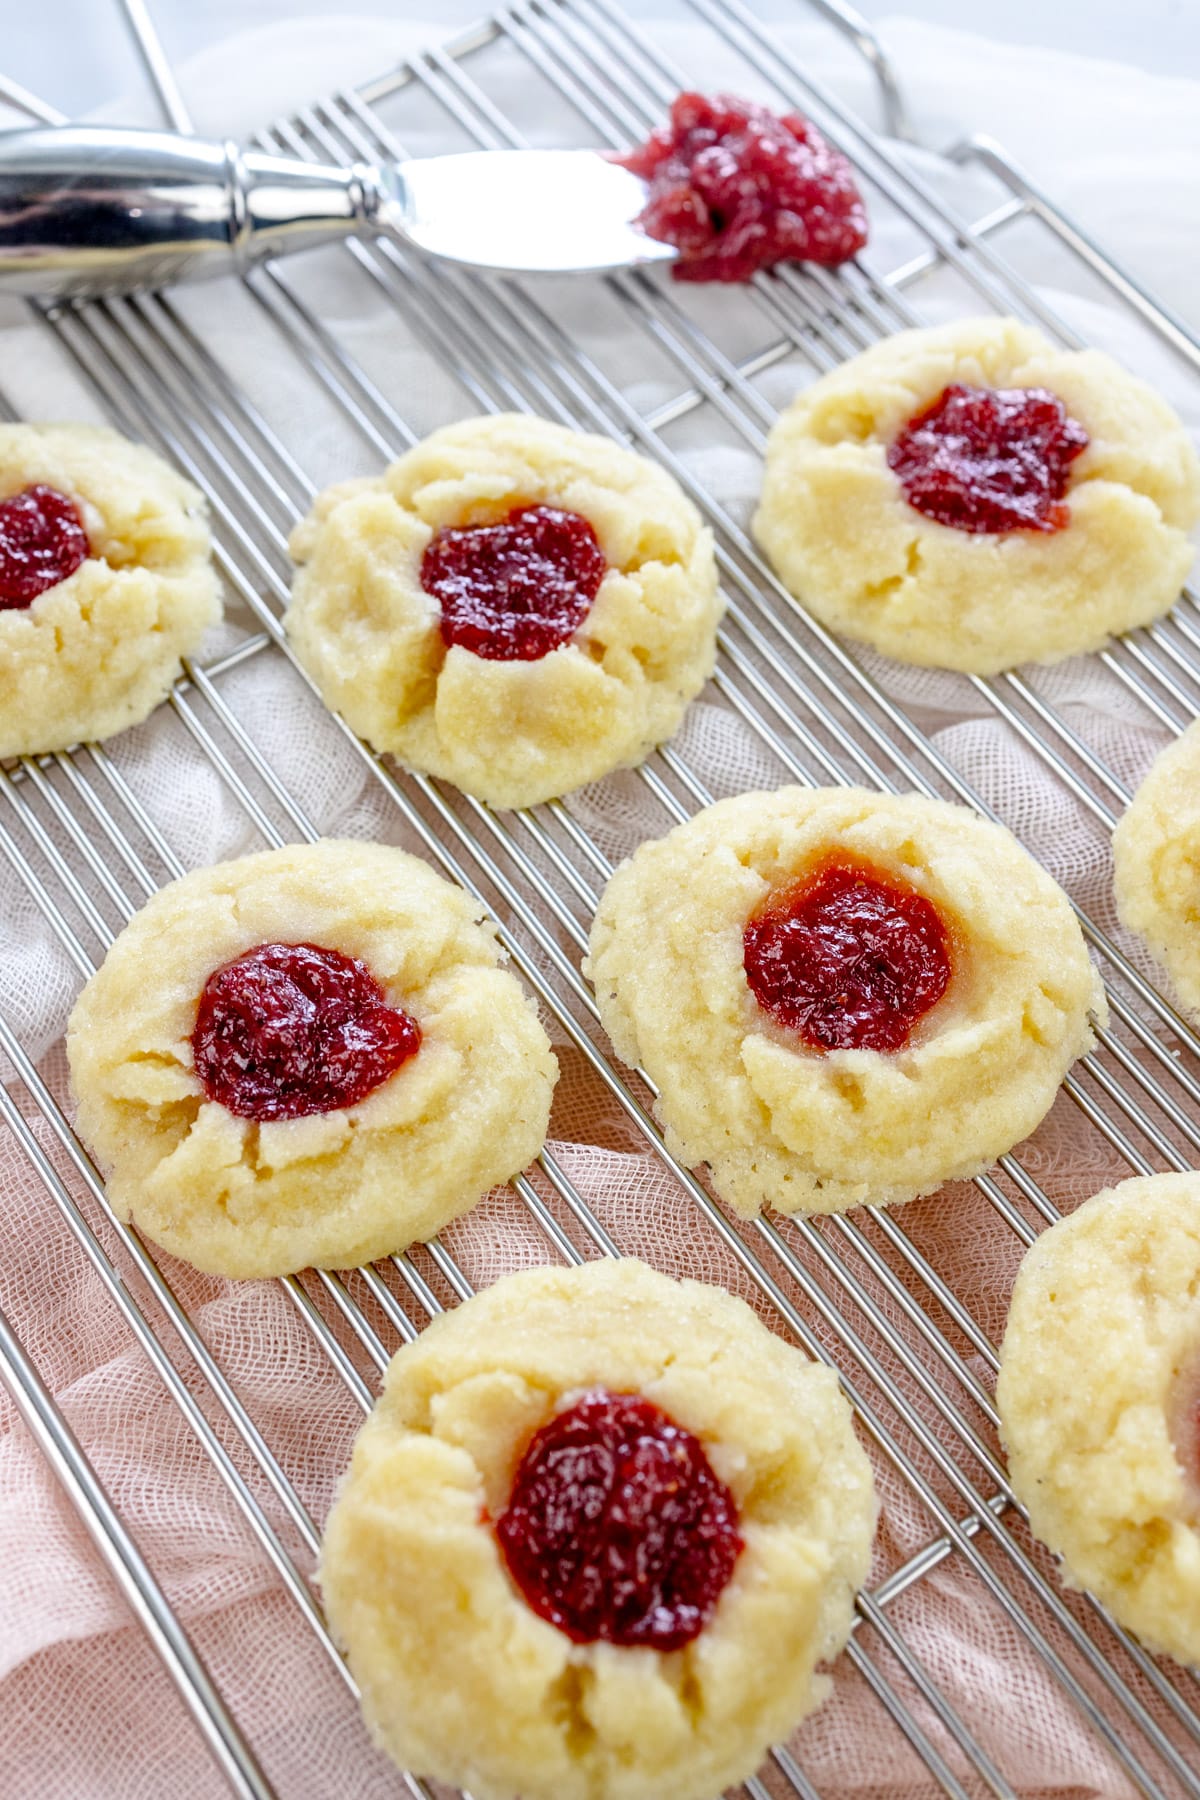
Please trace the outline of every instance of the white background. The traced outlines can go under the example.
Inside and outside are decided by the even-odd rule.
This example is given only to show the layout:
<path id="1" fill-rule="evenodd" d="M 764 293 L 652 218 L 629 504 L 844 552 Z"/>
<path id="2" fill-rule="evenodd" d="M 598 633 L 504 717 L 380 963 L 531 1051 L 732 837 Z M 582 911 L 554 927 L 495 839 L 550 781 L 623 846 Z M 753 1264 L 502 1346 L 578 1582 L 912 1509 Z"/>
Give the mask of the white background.
<path id="1" fill-rule="evenodd" d="M 903 9 L 911 17 L 1004 40 L 1109 58 L 1157 73 L 1200 76 L 1200 0 L 922 0 L 901 9 L 896 0 L 856 0 L 860 11 L 875 23 Z M 0 9 L 0 71 L 71 115 L 141 89 L 143 79 L 118 0 L 5 0 Z M 390 6 L 363 0 L 354 8 L 338 7 L 333 0 L 151 0 L 151 9 L 170 57 L 177 61 L 250 26 L 341 12 L 353 30 L 352 13 L 405 20 L 430 19 L 432 36 L 472 23 L 489 10 L 489 0 L 400 0 Z M 802 0 L 751 0 L 760 16 L 795 19 L 807 12 Z M 648 21 L 662 10 L 653 0 L 623 0 L 627 11 Z"/>

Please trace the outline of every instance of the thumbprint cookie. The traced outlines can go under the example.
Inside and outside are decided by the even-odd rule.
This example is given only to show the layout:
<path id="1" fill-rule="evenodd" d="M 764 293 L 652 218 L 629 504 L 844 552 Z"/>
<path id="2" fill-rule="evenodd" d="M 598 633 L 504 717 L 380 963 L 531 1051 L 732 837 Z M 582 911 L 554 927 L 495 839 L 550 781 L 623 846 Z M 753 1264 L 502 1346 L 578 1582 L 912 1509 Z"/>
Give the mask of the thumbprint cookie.
<path id="1" fill-rule="evenodd" d="M 1024 662 L 1047 663 L 1102 647 L 1111 636 L 1148 623 L 1173 606 L 1194 558 L 1187 534 L 1200 518 L 1200 464 L 1180 419 L 1161 397 L 1102 352 L 1065 352 L 1017 321 L 995 317 L 903 332 L 879 343 L 817 381 L 784 412 L 771 432 L 755 533 L 790 593 L 822 623 L 903 662 L 988 675 Z"/>
<path id="2" fill-rule="evenodd" d="M 1043 1234 L 1026 1254 L 1017 1278 L 1001 1355 L 997 1399 L 1013 1488 L 1036 1535 L 1062 1559 L 1069 1584 L 1088 1589 L 1150 1648 L 1200 1666 L 1200 1173 L 1133 1178 L 1094 1197 Z"/>
<path id="3" fill-rule="evenodd" d="M 1113 840 L 1115 888 L 1121 922 L 1140 935 L 1171 976 L 1183 1005 L 1193 1016 L 1200 1015 L 1200 722 L 1195 723 L 1157 758 L 1116 829 Z"/>
<path id="4" fill-rule="evenodd" d="M 1092 1044 L 1089 1008 L 1104 1018 L 1103 991 L 1066 896 L 1006 831 L 963 808 L 920 797 L 794 787 L 722 800 L 635 853 L 611 878 L 595 915 L 588 967 L 605 1027 L 619 1056 L 651 1077 L 669 1149 L 689 1165 L 709 1164 L 716 1190 L 739 1212 L 833 1212 L 862 1203 L 897 1204 L 977 1173 L 1033 1130 L 1049 1109 L 1066 1068 Z"/>
<path id="5" fill-rule="evenodd" d="M 491 1800 L 705 1800 L 753 1773 L 770 1743 L 787 1734 L 829 1691 L 819 1667 L 845 1645 L 856 1591 L 867 1575 L 876 1510 L 871 1473 L 834 1375 L 768 1332 L 744 1303 L 713 1287 L 672 1280 L 631 1259 L 516 1273 L 436 1321 L 391 1361 L 381 1399 L 360 1433 L 325 1533 L 320 1573 L 331 1626 L 347 1654 L 374 1738 L 401 1766 Z"/>
<path id="6" fill-rule="evenodd" d="M 182 664 L 220 615 L 220 589 L 210 561 L 210 536 L 202 494 L 151 451 L 101 426 L 0 424 L 0 757 L 62 750 L 81 741 L 107 738 L 145 719 L 166 696 Z"/>
<path id="7" fill-rule="evenodd" d="M 159 892 L 121 933 L 78 999 L 66 1039 L 80 1134 L 105 1172 L 113 1210 L 204 1272 L 249 1278 L 363 1263 L 430 1236 L 532 1160 L 543 1144 L 558 1066 L 532 1004 L 511 974 L 477 904 L 415 857 L 386 846 L 329 840 L 254 855 L 191 873 Z"/>
<path id="8" fill-rule="evenodd" d="M 329 705 L 377 749 L 497 806 L 521 806 L 552 798 L 621 766 L 634 765 L 674 732 L 713 668 L 720 601 L 711 533 L 674 480 L 662 468 L 602 437 L 583 435 L 540 419 L 508 415 L 466 421 L 438 431 L 374 478 L 324 492 L 290 541 L 297 568 L 286 624 L 295 651 Z"/>

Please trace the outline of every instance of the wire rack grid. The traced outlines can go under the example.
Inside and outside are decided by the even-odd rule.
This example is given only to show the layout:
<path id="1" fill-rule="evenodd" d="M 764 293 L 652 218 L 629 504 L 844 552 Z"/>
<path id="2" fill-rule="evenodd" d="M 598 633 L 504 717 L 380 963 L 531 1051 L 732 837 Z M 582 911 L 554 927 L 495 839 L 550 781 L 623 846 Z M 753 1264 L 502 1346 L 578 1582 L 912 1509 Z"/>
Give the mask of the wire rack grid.
<path id="1" fill-rule="evenodd" d="M 401 416 L 388 385 L 319 305 L 321 268 L 334 258 L 453 384 L 458 411 L 522 409 L 619 437 L 673 471 L 714 524 L 728 606 L 712 694 L 755 739 L 779 779 L 923 791 L 1002 815 L 863 664 L 794 608 L 729 510 L 698 480 L 686 449 L 699 429 L 758 454 L 772 419 L 771 374 L 826 368 L 920 317 L 915 302 L 952 283 L 958 310 L 997 309 L 1034 320 L 1068 346 L 1080 340 L 1019 273 L 1021 233 L 1033 228 L 1136 319 L 1152 347 L 1192 379 L 1200 372 L 1198 344 L 989 141 L 958 145 L 953 158 L 996 185 L 988 210 L 964 220 L 827 91 L 818 88 L 740 0 L 687 0 L 686 13 L 745 75 L 812 117 L 855 161 L 872 202 L 908 248 L 891 267 L 778 271 L 721 313 L 645 275 L 613 276 L 603 302 L 658 373 L 660 399 L 644 408 L 576 319 L 568 331 L 537 285 L 432 272 L 389 241 L 357 243 L 263 269 L 244 284 L 246 316 L 373 459 L 395 455 L 438 421 Z M 1016 1794 L 986 1701 L 967 1707 L 916 1648 L 930 1577 L 946 1562 L 964 1568 L 1093 1735 L 1116 1779 L 1154 1800 L 1200 1795 L 1200 1691 L 1193 1675 L 1151 1658 L 1088 1597 L 1065 1594 L 1012 1499 L 996 1438 L 994 1337 L 938 1271 L 905 1221 L 875 1209 L 819 1221 L 734 1221 L 666 1150 L 651 1118 L 651 1084 L 611 1063 L 579 960 L 610 859 L 574 800 L 504 815 L 380 760 L 330 720 L 432 861 L 488 903 L 514 963 L 596 1084 L 672 1174 L 694 1209 L 694 1229 L 712 1238 L 782 1331 L 836 1367 L 880 1468 L 903 1487 L 925 1522 L 926 1540 L 861 1594 L 848 1659 L 930 1790 L 961 1796 Z M 278 623 L 287 592 L 286 533 L 318 488 L 304 454 L 181 294 L 41 311 L 45 329 L 117 426 L 162 448 L 211 497 L 220 570 L 251 624 L 227 655 L 187 669 L 169 704 L 263 843 L 315 838 L 317 829 L 230 688 L 232 672 L 289 654 Z M 357 90 L 338 93 L 261 133 L 262 145 L 321 162 L 401 155 L 408 117 L 449 148 L 522 142 L 500 99 L 513 70 L 539 83 L 563 140 L 620 145 L 643 135 L 687 77 L 608 0 L 514 0 L 476 31 Z M 145 1241 L 111 1215 L 101 1183 L 44 1076 L 1 1016 L 0 1045 L 16 1076 L 0 1112 L 131 1334 L 221 1477 L 234 1510 L 352 1698 L 353 1683 L 325 1628 L 311 1574 L 320 1527 Z M 93 746 L 0 769 L 0 846 L 82 980 L 145 896 L 184 870 L 170 830 L 122 768 L 120 747 Z M 1128 1171 L 1191 1167 L 1200 1141 L 1200 1041 L 1097 922 L 1079 915 L 1108 980 L 1113 1021 L 1065 1083 L 1070 1101 Z M 268 1796 L 271 1783 L 11 1324 L 0 1323 L 3 1377 L 235 1793 Z M 288 1277 L 282 1288 L 356 1407 L 365 1412 L 393 1349 L 472 1289 L 451 1248 L 437 1240 L 369 1269 Z M 1054 683 L 1035 671 L 962 684 L 1053 779 L 1065 805 L 1108 830 L 1129 796 L 1090 721 L 1056 704 Z M 1100 659 L 1118 693 L 1149 722 L 1178 731 L 1200 710 L 1200 612 L 1189 594 L 1166 621 L 1120 641 Z M 551 1149 L 511 1186 L 550 1255 L 569 1261 L 620 1252 L 598 1204 Z M 979 1199 L 1026 1245 L 1058 1213 L 1027 1159 L 1010 1156 L 975 1183 Z M 666 745 L 633 778 L 666 830 L 713 797 L 682 749 Z M 744 1788 L 749 1796 L 816 1795 L 800 1736 Z M 189 122 L 142 6 L 129 7 L 173 125 Z M 869 45 L 892 126 L 904 124 L 887 59 Z M 430 1791 L 411 1775 L 396 1782 L 417 1797 Z"/>

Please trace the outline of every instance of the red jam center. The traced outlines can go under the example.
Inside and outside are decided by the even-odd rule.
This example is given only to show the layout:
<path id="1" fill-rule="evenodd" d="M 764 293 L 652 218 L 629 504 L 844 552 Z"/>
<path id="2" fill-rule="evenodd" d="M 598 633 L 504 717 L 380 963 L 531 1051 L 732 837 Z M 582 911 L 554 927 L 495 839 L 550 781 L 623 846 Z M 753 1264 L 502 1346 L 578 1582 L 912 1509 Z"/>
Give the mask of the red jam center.
<path id="1" fill-rule="evenodd" d="M 780 891 L 744 928 L 744 972 L 759 1004 L 814 1049 L 852 1049 L 892 1052 L 902 1048 L 916 1023 L 936 1004 L 946 990 L 951 974 L 949 935 L 935 907 L 923 897 L 861 866 L 837 863 Z"/>
<path id="2" fill-rule="evenodd" d="M 899 478 L 909 504 L 941 524 L 972 533 L 996 533 L 1022 529 L 1050 532 L 1063 528 L 1070 519 L 1064 499 L 1072 462 L 1088 447 L 1088 433 L 1066 413 L 1061 399 L 1044 389 L 999 390 L 948 385 L 933 405 L 908 422 L 888 451 L 888 464 Z"/>
<path id="3" fill-rule="evenodd" d="M 637 221 L 648 236 L 677 246 L 681 254 L 672 271 L 678 280 L 745 282 L 758 270 L 792 258 L 835 266 L 854 256 L 867 243 L 866 214 L 849 162 L 809 122 L 797 115 L 776 116 L 763 106 L 724 95 L 711 98 L 684 92 L 673 102 L 669 123 L 655 131 L 646 143 L 619 160 L 649 183 L 648 203 Z"/>
<path id="4" fill-rule="evenodd" d="M 45 484 L 36 484 L 0 502 L 0 610 L 25 609 L 43 592 L 69 577 L 92 552 L 78 508 L 70 498 Z"/>
<path id="5" fill-rule="evenodd" d="M 533 1610 L 578 1642 L 602 1641 L 669 1651 L 683 1647 L 701 1633 L 731 1575 L 742 1545 L 735 1499 L 715 1475 L 699 1441 L 656 1406 L 638 1396 L 598 1391 L 588 1393 L 535 1434 L 517 1470 L 508 1506 L 495 1527 L 511 1575 Z"/>
<path id="6" fill-rule="evenodd" d="M 447 646 L 458 645 L 487 660 L 538 660 L 567 641 L 582 622 L 595 598 L 608 567 L 590 523 L 577 514 L 545 506 L 517 508 L 499 525 L 440 529 L 426 549 L 421 566 L 421 585 L 442 606 L 441 635 Z"/>
<path id="7" fill-rule="evenodd" d="M 204 986 L 192 1039 L 195 1068 L 209 1098 L 240 1117 L 266 1122 L 322 1113 L 356 1104 L 389 1078 L 420 1047 L 421 1033 L 414 1019 L 388 1004 L 379 983 L 364 964 L 333 950 L 306 944 L 267 943 L 257 946 L 215 971 Z"/>

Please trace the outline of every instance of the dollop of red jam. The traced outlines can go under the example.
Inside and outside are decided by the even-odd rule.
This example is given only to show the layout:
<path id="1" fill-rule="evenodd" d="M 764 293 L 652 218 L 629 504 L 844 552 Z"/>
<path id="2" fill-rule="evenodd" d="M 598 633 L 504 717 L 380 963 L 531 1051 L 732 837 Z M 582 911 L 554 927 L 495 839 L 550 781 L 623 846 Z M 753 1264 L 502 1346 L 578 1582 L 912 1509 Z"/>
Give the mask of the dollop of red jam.
<path id="1" fill-rule="evenodd" d="M 746 282 L 759 270 L 791 258 L 836 266 L 854 256 L 867 243 L 866 212 L 848 160 L 808 121 L 796 114 L 777 116 L 761 105 L 724 95 L 711 98 L 684 92 L 674 100 L 668 124 L 655 131 L 646 143 L 618 160 L 649 183 L 648 201 L 637 222 L 649 237 L 675 245 L 681 253 L 672 270 L 677 280 Z"/>
<path id="2" fill-rule="evenodd" d="M 259 945 L 216 970 L 205 983 L 192 1036 L 195 1068 L 208 1096 L 238 1116 L 262 1122 L 296 1118 L 354 1105 L 378 1087 L 421 1047 L 420 1027 L 406 1013 L 389 1005 L 381 987 L 366 965 L 337 951 L 312 945 L 273 942 Z"/>
<path id="3" fill-rule="evenodd" d="M 759 1005 L 816 1050 L 865 1049 L 891 1053 L 903 1047 L 915 1025 L 943 996 L 952 975 L 949 934 L 936 908 L 921 895 L 862 865 L 839 862 L 804 877 L 773 895 L 743 931 L 745 975 Z"/>
<path id="4" fill-rule="evenodd" d="M 1088 447 L 1089 435 L 1067 412 L 1060 398 L 1044 389 L 987 389 L 954 384 L 947 387 L 930 407 L 909 421 L 888 450 L 888 464 L 898 476 L 909 504 L 943 525 L 970 533 L 998 533 L 1021 529 L 1049 532 L 1063 528 L 1069 521 L 1069 508 L 1064 501 L 1072 462 Z"/>
<path id="5" fill-rule="evenodd" d="M 729 1579 L 743 1545 L 735 1499 L 714 1473 L 698 1439 L 641 1396 L 600 1391 L 586 1394 L 535 1434 L 517 1470 L 507 1507 L 495 1527 L 509 1571 L 531 1608 L 577 1642 L 597 1641 L 669 1651 L 683 1647 L 702 1631 Z"/>
<path id="6" fill-rule="evenodd" d="M 0 502 L 0 610 L 26 609 L 40 594 L 73 574 L 92 552 L 79 510 L 70 498 L 46 484 L 35 484 Z"/>
<path id="7" fill-rule="evenodd" d="M 538 660 L 567 641 L 583 621 L 596 596 L 608 566 L 590 523 L 578 514 L 546 506 L 515 508 L 501 524 L 439 530 L 426 549 L 421 564 L 421 585 L 441 606 L 441 635 L 447 646 L 458 645 L 487 660 Z"/>

